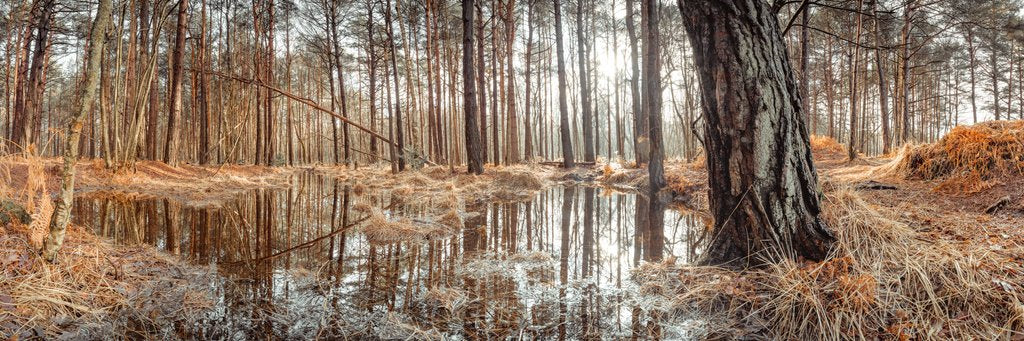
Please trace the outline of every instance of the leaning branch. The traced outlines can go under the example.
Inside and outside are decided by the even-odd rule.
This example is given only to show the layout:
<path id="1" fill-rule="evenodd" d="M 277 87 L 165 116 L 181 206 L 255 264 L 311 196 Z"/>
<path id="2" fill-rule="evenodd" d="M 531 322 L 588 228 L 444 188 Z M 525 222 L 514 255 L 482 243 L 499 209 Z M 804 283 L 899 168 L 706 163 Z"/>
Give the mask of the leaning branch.
<path id="1" fill-rule="evenodd" d="M 307 105 L 315 109 L 325 113 L 354 127 L 365 132 L 390 145 L 397 148 L 397 146 L 388 138 L 347 118 L 321 106 L 311 99 L 299 96 L 284 90 L 265 83 L 259 80 L 251 79 L 211 70 L 202 70 L 190 68 L 189 72 L 201 72 L 210 75 L 231 79 L 242 83 L 260 86 L 284 96 L 290 99 Z M 427 163 L 433 165 L 437 164 L 423 157 L 418 157 Z M 403 147 L 402 152 L 408 152 Z"/>
<path id="2" fill-rule="evenodd" d="M 213 75 L 234 80 L 239 82 L 263 87 L 296 101 L 307 105 L 313 108 L 330 115 L 389 144 L 394 144 L 386 137 L 347 118 L 321 106 L 311 99 L 305 98 L 265 83 L 259 80 L 250 79 L 221 72 L 210 70 L 198 70 L 191 67 L 190 72 L 201 72 L 209 75 Z"/>

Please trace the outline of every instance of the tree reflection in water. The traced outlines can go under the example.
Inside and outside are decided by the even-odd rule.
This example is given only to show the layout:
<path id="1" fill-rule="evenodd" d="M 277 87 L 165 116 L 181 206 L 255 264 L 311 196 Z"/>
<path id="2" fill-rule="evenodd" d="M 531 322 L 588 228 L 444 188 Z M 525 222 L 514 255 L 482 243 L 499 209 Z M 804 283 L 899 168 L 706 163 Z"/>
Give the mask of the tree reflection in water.
<path id="1" fill-rule="evenodd" d="M 544 190 L 527 202 L 471 202 L 461 210 L 465 227 L 442 237 L 383 243 L 372 242 L 359 230 L 366 213 L 353 206 L 362 203 L 379 208 L 388 216 L 427 220 L 446 204 L 429 200 L 406 200 L 388 195 L 353 195 L 350 184 L 311 174 L 298 176 L 292 188 L 255 190 L 220 207 L 198 207 L 167 200 L 132 199 L 109 193 L 94 193 L 75 202 L 76 223 L 92 226 L 97 233 L 123 244 L 149 244 L 197 263 L 213 265 L 220 277 L 213 287 L 215 309 L 197 322 L 201 329 L 182 328 L 187 336 L 203 338 L 297 337 L 312 336 L 384 337 L 461 335 L 472 339 L 493 338 L 682 338 L 686 333 L 641 295 L 629 272 L 643 262 L 658 262 L 670 256 L 683 263 L 697 256 L 699 250 L 693 241 L 705 228 L 695 215 L 684 214 L 635 193 L 622 193 L 591 187 L 557 187 Z"/>

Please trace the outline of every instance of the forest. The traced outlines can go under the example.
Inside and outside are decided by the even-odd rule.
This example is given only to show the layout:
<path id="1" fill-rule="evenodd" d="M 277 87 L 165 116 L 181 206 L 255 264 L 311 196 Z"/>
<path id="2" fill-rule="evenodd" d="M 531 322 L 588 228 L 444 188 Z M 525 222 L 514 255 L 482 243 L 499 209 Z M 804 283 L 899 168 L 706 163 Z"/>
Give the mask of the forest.
<path id="1" fill-rule="evenodd" d="M 781 339 L 1012 340 L 1024 338 L 1024 3 L 1017 0 L 283 0 L 4 0 L 0 6 L 0 338 L 47 339 Z"/>

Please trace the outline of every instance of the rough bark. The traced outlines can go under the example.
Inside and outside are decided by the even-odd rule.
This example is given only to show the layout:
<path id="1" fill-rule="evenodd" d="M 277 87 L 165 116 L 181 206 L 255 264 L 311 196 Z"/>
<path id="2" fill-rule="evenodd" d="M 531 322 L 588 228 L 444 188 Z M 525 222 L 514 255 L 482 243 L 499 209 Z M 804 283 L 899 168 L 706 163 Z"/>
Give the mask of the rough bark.
<path id="1" fill-rule="evenodd" d="M 176 37 L 172 57 L 171 68 L 170 99 L 167 126 L 166 142 L 164 150 L 163 161 L 168 164 L 173 165 L 177 164 L 177 144 L 178 126 L 177 121 L 181 114 L 182 108 L 182 91 L 184 46 L 187 23 L 187 16 L 188 0 L 180 0 L 178 6 Z"/>
<path id="2" fill-rule="evenodd" d="M 705 145 L 707 151 L 710 207 L 715 219 L 712 239 L 702 262 L 744 267 L 782 258 L 824 259 L 834 238 L 820 218 L 820 195 L 799 93 L 775 14 L 763 0 L 678 0 L 693 51 L 703 98 Z"/>
<path id="3" fill-rule="evenodd" d="M 91 111 L 99 80 L 100 67 L 105 40 L 105 33 L 110 23 L 110 18 L 112 10 L 111 0 L 99 0 L 97 14 L 90 31 L 90 45 L 88 50 L 86 76 L 84 82 L 78 92 L 78 105 L 70 123 L 64 151 L 61 180 L 61 188 L 59 197 L 56 203 L 49 227 L 49 234 L 44 241 L 41 252 L 45 260 L 52 262 L 63 243 L 70 217 L 70 213 L 74 192 L 75 163 L 78 157 L 78 144 L 85 116 Z"/>
<path id="4" fill-rule="evenodd" d="M 666 184 L 664 176 L 664 150 L 662 134 L 662 99 L 660 47 L 659 22 L 659 6 L 657 0 L 643 0 L 641 7 L 642 14 L 643 48 L 643 91 L 646 95 L 643 101 L 643 114 L 648 120 L 649 154 L 648 160 L 649 182 L 649 189 L 652 195 L 652 200 L 657 200 L 653 195 L 662 189 Z"/>
<path id="5" fill-rule="evenodd" d="M 474 64 L 474 36 L 473 32 L 474 0 L 462 0 L 463 26 L 463 65 L 464 99 L 466 145 L 468 172 L 476 174 L 483 174 L 483 157 L 479 127 L 476 116 L 477 105 L 476 90 Z"/>

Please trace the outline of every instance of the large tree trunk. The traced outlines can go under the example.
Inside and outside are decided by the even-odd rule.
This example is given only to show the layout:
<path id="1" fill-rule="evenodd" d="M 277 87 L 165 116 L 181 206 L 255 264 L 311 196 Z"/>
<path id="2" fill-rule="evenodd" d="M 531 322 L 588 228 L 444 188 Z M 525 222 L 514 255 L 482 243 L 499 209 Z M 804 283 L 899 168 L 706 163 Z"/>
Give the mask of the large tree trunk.
<path id="1" fill-rule="evenodd" d="M 642 17 L 642 29 L 644 42 L 643 47 L 643 91 L 646 95 L 643 101 L 642 115 L 648 119 L 649 155 L 649 189 L 653 200 L 657 200 L 653 196 L 666 185 L 664 175 L 664 151 L 662 135 L 662 99 L 660 51 L 659 18 L 659 6 L 657 0 L 643 0 L 641 5 Z"/>
<path id="2" fill-rule="evenodd" d="M 99 81 L 100 67 L 105 40 L 105 33 L 109 25 L 112 8 L 111 0 L 100 0 L 96 17 L 90 32 L 90 44 L 87 57 L 87 66 L 85 80 L 78 92 L 78 105 L 69 126 L 64 152 L 60 195 L 55 207 L 49 226 L 49 234 L 45 240 L 41 251 L 44 259 L 52 262 L 63 243 L 70 217 L 70 213 L 74 192 L 75 163 L 78 157 L 78 144 L 85 116 L 92 110 L 93 101 Z"/>
<path id="3" fill-rule="evenodd" d="M 698 68 L 703 99 L 705 137 L 710 193 L 710 207 L 715 219 L 714 236 L 702 262 L 743 267 L 762 263 L 779 257 L 821 260 L 826 256 L 834 237 L 820 219 L 820 195 L 799 93 L 774 12 L 761 0 L 678 0 Z"/>
<path id="4" fill-rule="evenodd" d="M 465 126 L 467 158 L 468 171 L 475 174 L 482 174 L 484 170 L 480 131 L 476 116 L 477 102 L 475 84 L 476 75 L 474 69 L 474 37 L 473 33 L 474 13 L 474 0 L 462 0 L 463 26 L 463 67 Z"/>
<path id="5" fill-rule="evenodd" d="M 560 124 L 560 135 L 563 159 L 563 168 L 569 168 L 575 167 L 575 164 L 570 132 L 567 103 L 566 98 L 566 78 L 561 13 L 561 3 L 555 0 L 554 7 L 554 13 L 556 37 L 557 64 L 558 80 Z"/>
<path id="6" fill-rule="evenodd" d="M 176 38 L 172 58 L 172 64 L 170 90 L 170 104 L 168 118 L 166 140 L 163 158 L 165 163 L 172 165 L 177 164 L 177 150 L 178 130 L 177 119 L 181 116 L 182 106 L 183 55 L 184 53 L 184 46 L 187 23 L 187 16 L 188 0 L 181 0 L 178 5 Z"/>

